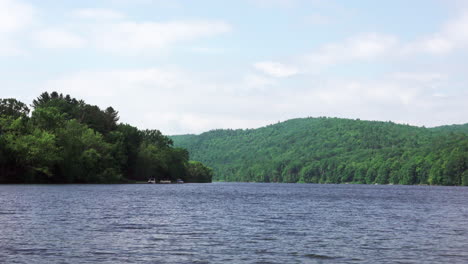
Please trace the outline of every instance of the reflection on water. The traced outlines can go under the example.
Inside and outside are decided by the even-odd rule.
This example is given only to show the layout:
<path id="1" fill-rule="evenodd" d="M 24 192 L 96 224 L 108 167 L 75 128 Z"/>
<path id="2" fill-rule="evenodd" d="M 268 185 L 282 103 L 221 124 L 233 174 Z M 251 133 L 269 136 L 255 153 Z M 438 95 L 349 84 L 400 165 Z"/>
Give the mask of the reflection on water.
<path id="1" fill-rule="evenodd" d="M 468 263 L 468 188 L 458 187 L 279 184 L 216 183 L 208 184 L 154 185 L 0 185 L 0 263 L 369 263 L 401 262 L 428 263 Z"/>

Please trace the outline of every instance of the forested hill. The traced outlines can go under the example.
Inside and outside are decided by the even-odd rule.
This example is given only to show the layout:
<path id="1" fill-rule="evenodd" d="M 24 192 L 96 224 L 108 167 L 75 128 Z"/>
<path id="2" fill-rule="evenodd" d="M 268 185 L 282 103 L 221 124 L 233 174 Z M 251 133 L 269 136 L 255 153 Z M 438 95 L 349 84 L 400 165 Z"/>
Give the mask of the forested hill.
<path id="1" fill-rule="evenodd" d="M 199 162 L 189 161 L 189 153 L 185 149 L 173 147 L 172 140 L 157 130 L 140 130 L 128 124 L 119 123 L 118 112 L 111 107 L 102 110 L 97 106 L 88 104 L 83 101 L 55 92 L 49 93 L 45 92 L 32 102 L 33 111 L 24 103 L 12 98 L 0 100 L 0 183 L 112 183 L 145 181 L 149 178 L 174 181 L 180 178 L 187 182 L 211 182 L 211 170 Z"/>
<path id="2" fill-rule="evenodd" d="M 304 118 L 291 120 L 257 129 L 239 130 L 215 130 L 198 135 L 186 135 L 172 136 L 175 146 L 187 148 L 195 159 L 203 162 L 214 169 L 214 179 L 224 181 L 287 182 L 328 183 L 427 184 L 450 185 L 468 185 L 468 124 L 430 128 L 418 127 L 387 122 L 367 121 L 333 118 Z"/>

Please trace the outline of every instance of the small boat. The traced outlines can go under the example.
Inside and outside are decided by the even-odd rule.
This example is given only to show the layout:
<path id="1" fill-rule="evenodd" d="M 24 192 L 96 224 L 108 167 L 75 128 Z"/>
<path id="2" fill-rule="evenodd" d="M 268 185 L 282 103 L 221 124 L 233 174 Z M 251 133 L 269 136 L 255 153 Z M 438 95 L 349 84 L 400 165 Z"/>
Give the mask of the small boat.
<path id="1" fill-rule="evenodd" d="M 169 180 L 160 180 L 160 182 L 158 183 L 163 184 L 171 184 L 171 181 Z"/>
<path id="2" fill-rule="evenodd" d="M 155 178 L 151 178 L 147 180 L 149 181 L 146 183 L 151 184 L 155 184 L 156 182 Z"/>
<path id="3" fill-rule="evenodd" d="M 181 179 L 177 179 L 177 184 L 182 184 L 185 182 Z"/>

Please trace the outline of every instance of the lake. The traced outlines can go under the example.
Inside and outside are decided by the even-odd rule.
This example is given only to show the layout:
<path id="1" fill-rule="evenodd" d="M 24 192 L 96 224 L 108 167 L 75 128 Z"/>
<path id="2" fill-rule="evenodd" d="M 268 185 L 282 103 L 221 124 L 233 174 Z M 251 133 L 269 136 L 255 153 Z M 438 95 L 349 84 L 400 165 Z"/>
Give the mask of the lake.
<path id="1" fill-rule="evenodd" d="M 230 263 L 468 263 L 468 188 L 458 187 L 290 184 L 233 183 L 215 183 L 209 184 L 153 185 L 140 184 L 130 185 L 0 185 L 0 263 Z"/>

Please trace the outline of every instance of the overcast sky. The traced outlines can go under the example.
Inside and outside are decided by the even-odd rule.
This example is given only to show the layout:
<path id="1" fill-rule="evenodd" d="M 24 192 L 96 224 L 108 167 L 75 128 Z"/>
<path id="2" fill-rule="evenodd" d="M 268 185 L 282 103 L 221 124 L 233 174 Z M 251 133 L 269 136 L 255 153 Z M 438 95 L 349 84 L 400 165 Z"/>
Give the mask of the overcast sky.
<path id="1" fill-rule="evenodd" d="M 28 104 L 43 91 L 58 91 L 103 107 L 112 106 L 120 112 L 121 121 L 143 128 L 159 129 L 166 134 L 198 133 L 217 128 L 254 128 L 296 117 L 325 116 L 379 120 L 430 126 L 468 122 L 468 1 L 444 0 L 390 0 L 386 1 L 364 0 L 166 0 L 0 0 L 0 98 L 14 97 Z"/>

